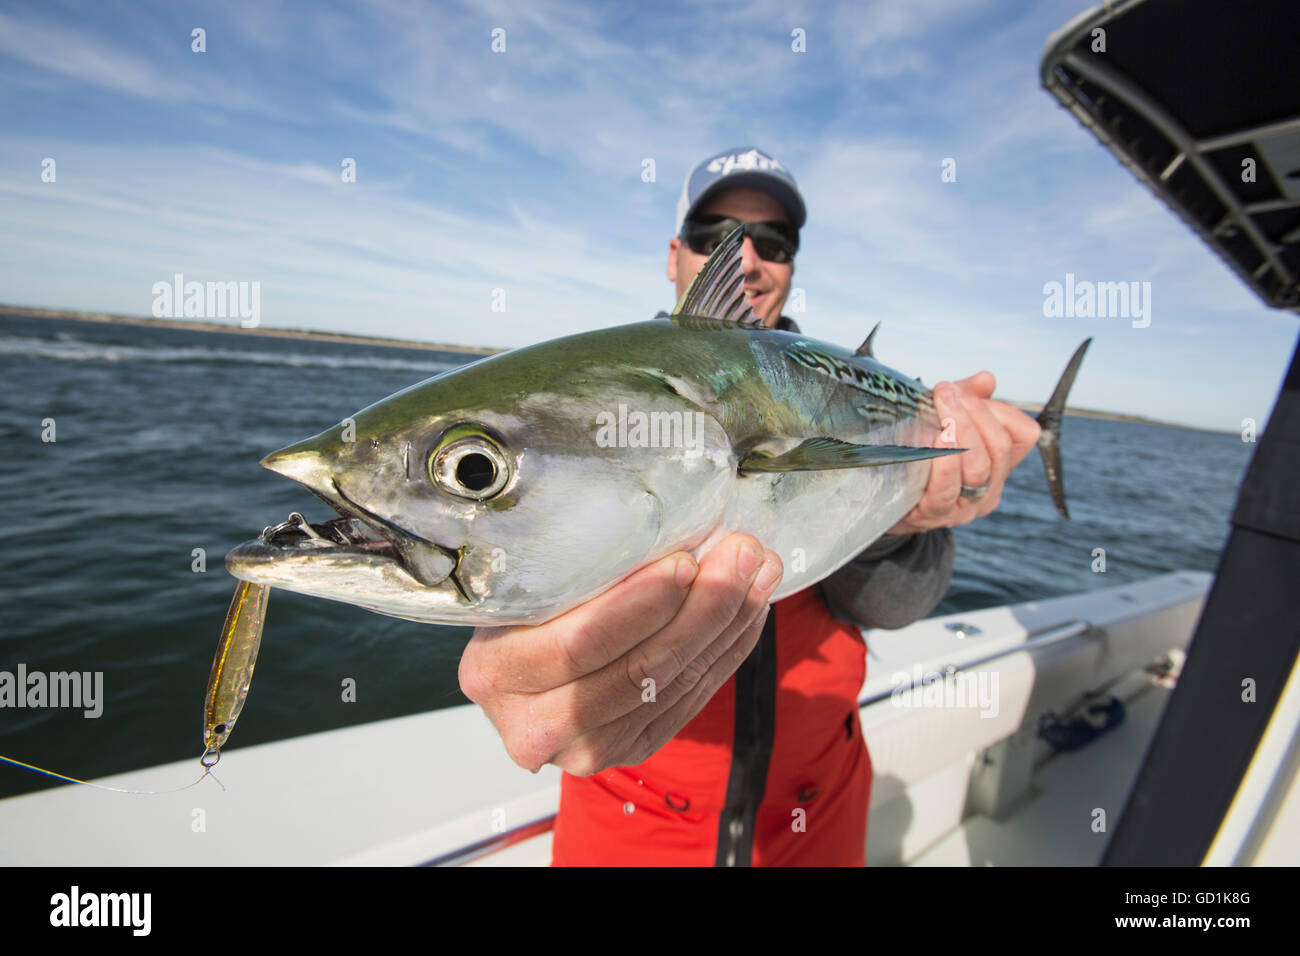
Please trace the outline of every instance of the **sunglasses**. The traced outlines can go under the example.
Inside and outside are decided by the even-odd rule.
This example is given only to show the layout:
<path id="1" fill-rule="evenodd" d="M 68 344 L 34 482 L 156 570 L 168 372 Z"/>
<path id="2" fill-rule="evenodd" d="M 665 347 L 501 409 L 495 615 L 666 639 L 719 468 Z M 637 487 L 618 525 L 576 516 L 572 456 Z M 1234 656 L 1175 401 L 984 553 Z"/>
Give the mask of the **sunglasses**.
<path id="1" fill-rule="evenodd" d="M 696 219 L 685 219 L 679 236 L 695 254 L 710 255 L 734 229 L 740 226 L 753 242 L 756 253 L 763 259 L 779 263 L 791 263 L 799 244 L 798 231 L 788 223 L 778 221 L 760 222 L 742 222 L 733 218 L 718 216 L 703 216 Z"/>

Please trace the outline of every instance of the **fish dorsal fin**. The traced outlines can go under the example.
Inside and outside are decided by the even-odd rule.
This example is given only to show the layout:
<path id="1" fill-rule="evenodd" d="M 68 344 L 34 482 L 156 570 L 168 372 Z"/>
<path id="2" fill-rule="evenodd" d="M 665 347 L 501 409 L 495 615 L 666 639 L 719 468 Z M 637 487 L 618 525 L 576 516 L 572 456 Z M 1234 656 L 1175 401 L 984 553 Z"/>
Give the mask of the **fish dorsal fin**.
<path id="1" fill-rule="evenodd" d="M 763 323 L 749 305 L 743 290 L 744 277 L 741 264 L 743 228 L 738 226 L 719 245 L 705 262 L 674 309 L 673 315 L 693 316 L 716 319 L 754 328 L 764 328 Z"/>
<path id="2" fill-rule="evenodd" d="M 864 356 L 875 359 L 873 349 L 873 340 L 880 327 L 881 323 L 878 321 L 869 334 L 856 351 L 855 355 Z"/>

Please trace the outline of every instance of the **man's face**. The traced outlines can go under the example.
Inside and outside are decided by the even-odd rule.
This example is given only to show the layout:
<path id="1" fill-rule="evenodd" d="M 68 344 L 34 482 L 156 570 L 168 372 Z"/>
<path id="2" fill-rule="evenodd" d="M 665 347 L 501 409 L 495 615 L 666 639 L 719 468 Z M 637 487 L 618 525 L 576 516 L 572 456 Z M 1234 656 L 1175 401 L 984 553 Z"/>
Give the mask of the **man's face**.
<path id="1" fill-rule="evenodd" d="M 790 292 L 794 263 L 776 263 L 759 257 L 749 236 L 744 236 L 742 250 L 742 269 L 744 276 L 744 291 L 750 298 L 750 306 L 768 328 L 775 326 Z M 780 203 L 770 195 L 757 189 L 740 187 L 726 190 L 713 196 L 694 214 L 726 216 L 743 222 L 772 221 L 790 222 Z M 667 278 L 675 283 L 679 300 L 708 257 L 695 253 L 679 238 L 674 237 L 670 242 L 670 250 L 667 262 Z"/>

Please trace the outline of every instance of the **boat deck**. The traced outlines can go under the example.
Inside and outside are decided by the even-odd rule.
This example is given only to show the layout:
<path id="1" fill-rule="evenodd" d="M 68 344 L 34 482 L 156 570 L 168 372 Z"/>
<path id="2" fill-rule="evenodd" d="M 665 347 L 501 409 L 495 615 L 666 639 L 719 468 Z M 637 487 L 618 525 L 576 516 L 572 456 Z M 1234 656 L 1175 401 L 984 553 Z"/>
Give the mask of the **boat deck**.
<path id="1" fill-rule="evenodd" d="M 1001 821 L 976 813 L 914 860 L 912 866 L 1005 866 L 1038 865 L 1097 866 L 1105 850 L 1109 831 L 1117 822 L 1171 691 L 1153 682 L 1126 703 L 1126 720 L 1079 751 L 1052 755 L 1035 770 L 1035 793 L 1008 819 Z M 1095 808 L 1105 809 L 1107 832 L 1093 831 Z"/>

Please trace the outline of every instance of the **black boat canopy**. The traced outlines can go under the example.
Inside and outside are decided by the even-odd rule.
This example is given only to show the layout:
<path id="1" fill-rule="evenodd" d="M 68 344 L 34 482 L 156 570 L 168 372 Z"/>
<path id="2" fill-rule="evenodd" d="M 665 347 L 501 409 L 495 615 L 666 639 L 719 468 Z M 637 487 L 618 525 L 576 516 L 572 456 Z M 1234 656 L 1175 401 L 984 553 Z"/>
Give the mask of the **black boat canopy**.
<path id="1" fill-rule="evenodd" d="M 1050 37 L 1041 65 L 1042 84 L 1141 180 L 1207 242 L 1269 306 L 1300 311 L 1300 54 L 1300 3 L 1276 0 L 1117 0 L 1083 14 Z"/>

